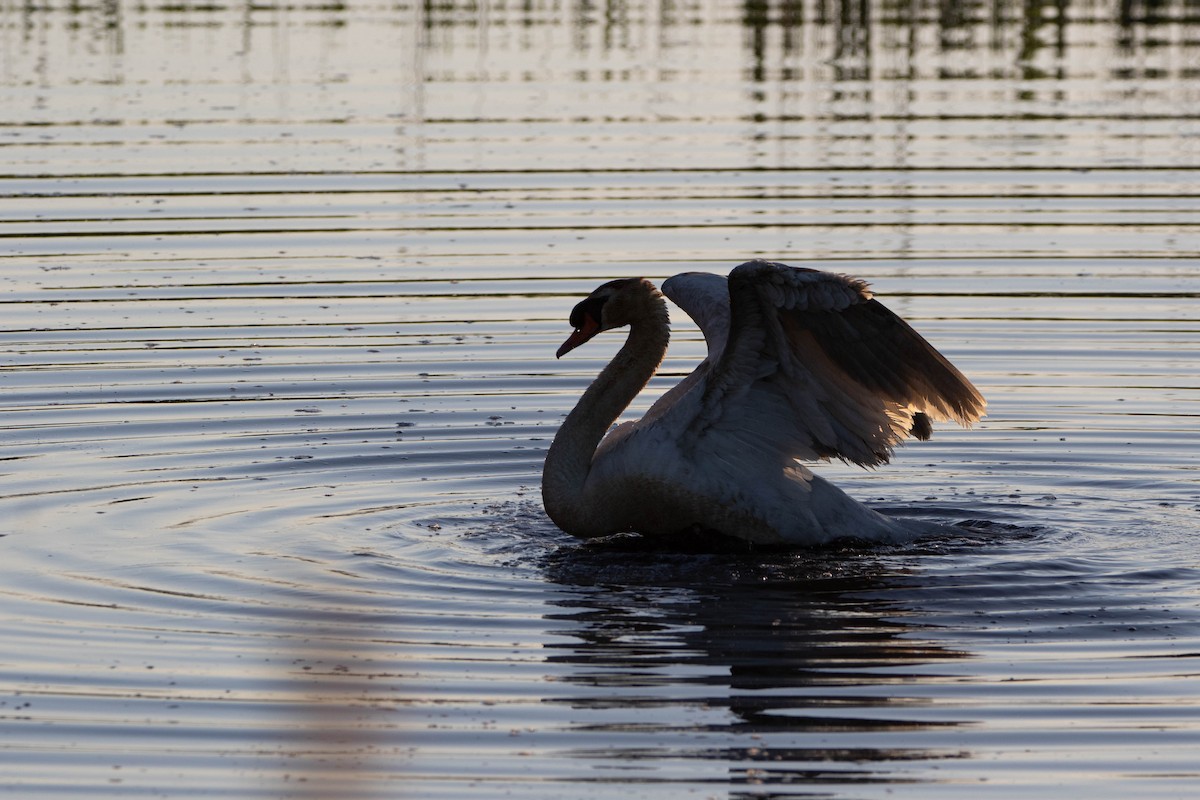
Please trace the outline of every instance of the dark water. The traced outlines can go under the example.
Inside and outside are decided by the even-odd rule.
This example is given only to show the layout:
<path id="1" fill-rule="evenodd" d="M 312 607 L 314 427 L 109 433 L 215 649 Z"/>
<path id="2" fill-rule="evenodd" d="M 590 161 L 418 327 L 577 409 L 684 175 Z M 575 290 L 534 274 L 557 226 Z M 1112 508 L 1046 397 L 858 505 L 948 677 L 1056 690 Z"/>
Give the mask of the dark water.
<path id="1" fill-rule="evenodd" d="M 0 740 L 0 790 L 15 797 L 1040 798 L 1193 798 L 1200 790 L 1200 314 L 1200 17 L 1192 4 L 499 4 L 138 5 L 120 3 L 0 7 Z M 620 342 L 614 336 L 554 361 L 572 304 L 611 277 L 726 269 L 755 255 L 858 274 L 961 366 L 990 399 L 989 417 L 972 432 L 946 428 L 879 471 L 819 468 L 854 495 L 890 511 L 956 523 L 956 533 L 910 546 L 767 554 L 659 552 L 624 543 L 585 547 L 557 531 L 539 507 L 540 462 L 559 421 Z M 686 373 L 703 352 L 699 332 L 676 311 L 676 338 L 652 396 Z"/>

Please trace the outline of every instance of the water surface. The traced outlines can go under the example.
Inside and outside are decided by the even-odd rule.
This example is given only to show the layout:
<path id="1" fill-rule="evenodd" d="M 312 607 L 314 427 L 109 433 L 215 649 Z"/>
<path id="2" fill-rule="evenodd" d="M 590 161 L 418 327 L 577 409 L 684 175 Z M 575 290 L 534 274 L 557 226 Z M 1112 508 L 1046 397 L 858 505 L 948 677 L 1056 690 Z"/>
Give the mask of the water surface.
<path id="1" fill-rule="evenodd" d="M 1188 4 L 927 5 L 847 4 L 130 5 L 3 6 L 0 28 L 0 789 L 18 797 L 969 797 L 1193 797 L 1200 785 L 1200 439 L 1198 26 Z M 789 554 L 663 552 L 623 543 L 584 546 L 556 530 L 539 506 L 540 462 L 561 418 L 620 343 L 615 333 L 555 362 L 572 304 L 612 277 L 727 269 L 756 255 L 858 274 L 961 367 L 990 399 L 989 416 L 971 432 L 946 427 L 875 472 L 829 464 L 818 471 L 884 511 L 945 521 L 955 533 L 904 547 L 843 546 Z M 703 357 L 700 333 L 676 310 L 672 351 L 635 414 Z"/>

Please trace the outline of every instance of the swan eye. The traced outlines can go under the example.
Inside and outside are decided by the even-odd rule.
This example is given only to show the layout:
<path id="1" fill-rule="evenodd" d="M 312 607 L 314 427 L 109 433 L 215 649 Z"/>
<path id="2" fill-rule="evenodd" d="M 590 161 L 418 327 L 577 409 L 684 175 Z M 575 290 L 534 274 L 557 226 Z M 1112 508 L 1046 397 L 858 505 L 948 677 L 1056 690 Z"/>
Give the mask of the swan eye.
<path id="1" fill-rule="evenodd" d="M 593 295 L 577 304 L 573 309 L 569 317 L 569 324 L 576 329 L 584 328 L 586 318 L 590 317 L 598 324 L 602 319 L 602 311 L 604 304 L 608 298 L 604 296 L 597 296 Z"/>
<path id="2" fill-rule="evenodd" d="M 607 302 L 635 284 L 641 283 L 642 279 L 638 278 L 627 278 L 610 281 L 600 286 L 588 297 L 576 305 L 570 314 L 569 321 L 572 326 L 577 329 L 584 327 L 584 320 L 588 315 L 598 324 L 603 324 L 603 308 Z"/>

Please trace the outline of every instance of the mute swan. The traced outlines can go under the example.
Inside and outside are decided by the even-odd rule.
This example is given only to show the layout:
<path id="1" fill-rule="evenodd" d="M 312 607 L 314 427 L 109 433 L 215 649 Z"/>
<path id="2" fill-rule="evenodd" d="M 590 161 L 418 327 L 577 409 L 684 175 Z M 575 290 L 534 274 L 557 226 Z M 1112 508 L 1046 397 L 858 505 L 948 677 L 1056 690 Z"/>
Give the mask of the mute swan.
<path id="1" fill-rule="evenodd" d="M 707 358 L 686 378 L 663 395 L 642 418 L 607 430 L 654 375 L 664 356 L 669 338 L 669 318 L 663 297 L 651 282 L 641 278 L 614 280 L 597 288 L 570 312 L 571 335 L 556 352 L 559 358 L 603 331 L 629 325 L 628 339 L 565 419 L 546 455 L 543 476 L 543 502 L 548 515 L 564 531 L 583 538 L 630 531 L 652 536 L 677 534 L 696 529 L 765 544 L 813 545 L 848 536 L 897 541 L 914 531 L 859 503 L 797 461 L 839 459 L 869 467 L 888 462 L 893 448 L 908 436 L 929 439 L 932 418 L 969 425 L 983 416 L 986 401 L 970 382 L 917 332 L 873 298 L 865 281 L 756 259 L 736 267 L 728 276 L 686 272 L 664 281 L 662 291 L 698 323 L 709 347 Z"/>

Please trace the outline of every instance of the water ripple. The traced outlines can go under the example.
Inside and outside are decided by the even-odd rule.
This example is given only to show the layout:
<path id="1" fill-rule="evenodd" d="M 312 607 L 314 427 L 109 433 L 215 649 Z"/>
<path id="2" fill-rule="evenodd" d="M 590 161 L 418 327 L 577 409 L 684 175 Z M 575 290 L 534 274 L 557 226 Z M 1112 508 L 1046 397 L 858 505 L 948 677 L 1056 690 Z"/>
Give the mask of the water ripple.
<path id="1" fill-rule="evenodd" d="M 1199 779 L 1200 566 L 1193 552 L 1198 520 L 1197 134 L 1194 24 L 1183 6 L 915 8 L 904 19 L 875 3 L 829 17 L 818 7 L 577 8 L 466 6 L 136 7 L 120 4 L 27 7 L 0 28 L 0 287 L 0 755 L 0 790 L 24 797 L 478 797 L 962 797 L 982 786 L 1003 797 L 1050 798 L 1069 785 L 1096 798 L 1189 797 Z M 860 275 L 969 374 L 990 399 L 989 417 L 973 431 L 943 430 L 875 473 L 829 464 L 822 473 L 885 512 L 940 521 L 947 532 L 904 547 L 836 546 L 792 553 L 666 547 L 626 537 L 582 544 L 559 532 L 540 509 L 540 465 L 559 421 L 618 345 L 616 335 L 555 362 L 571 305 L 605 279 L 727 268 L 758 254 Z M 681 379 L 704 354 L 701 334 L 674 308 L 675 334 L 653 394 Z"/>

